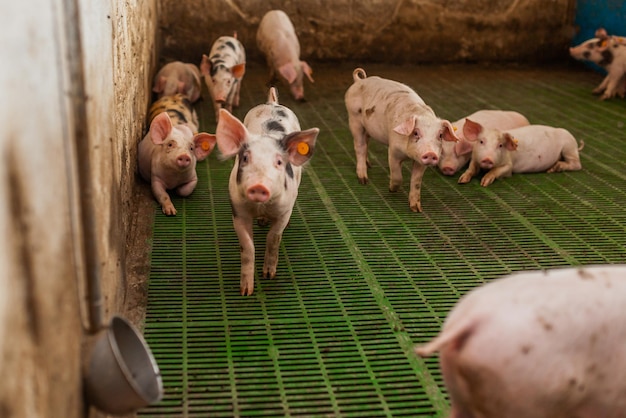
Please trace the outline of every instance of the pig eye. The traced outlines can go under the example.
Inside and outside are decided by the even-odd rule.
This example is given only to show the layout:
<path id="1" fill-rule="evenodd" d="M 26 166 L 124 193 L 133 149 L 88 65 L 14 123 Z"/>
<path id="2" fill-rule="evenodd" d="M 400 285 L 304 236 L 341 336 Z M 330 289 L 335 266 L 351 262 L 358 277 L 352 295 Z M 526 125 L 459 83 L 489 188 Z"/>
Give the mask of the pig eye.
<path id="1" fill-rule="evenodd" d="M 281 156 L 277 156 L 276 158 L 276 162 L 275 162 L 277 167 L 279 167 L 283 165 L 283 160 Z"/>
<path id="2" fill-rule="evenodd" d="M 169 147 L 167 148 L 172 148 L 174 144 L 172 143 L 174 142 L 168 142 L 167 146 Z"/>
<path id="3" fill-rule="evenodd" d="M 503 146 L 503 145 L 501 142 L 499 145 L 499 148 L 502 148 Z"/>
<path id="4" fill-rule="evenodd" d="M 484 144 L 484 142 L 482 139 L 480 140 L 479 141 L 480 144 Z"/>

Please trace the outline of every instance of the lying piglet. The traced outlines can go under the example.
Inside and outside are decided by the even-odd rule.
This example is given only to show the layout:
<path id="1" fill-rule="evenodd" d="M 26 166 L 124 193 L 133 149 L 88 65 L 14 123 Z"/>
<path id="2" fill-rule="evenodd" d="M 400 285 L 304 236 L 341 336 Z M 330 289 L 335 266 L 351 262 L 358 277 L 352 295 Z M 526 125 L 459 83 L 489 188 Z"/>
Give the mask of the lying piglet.
<path id="1" fill-rule="evenodd" d="M 600 100 L 608 99 L 618 95 L 624 99 L 626 92 L 626 38 L 608 35 L 605 29 L 601 28 L 595 32 L 596 37 L 588 40 L 577 46 L 569 49 L 570 55 L 577 60 L 588 61 L 592 62 L 604 68 L 608 73 L 599 86 L 592 91 L 595 94 L 601 94 Z"/>
<path id="2" fill-rule="evenodd" d="M 199 127 L 199 123 L 197 114 L 190 100 L 183 94 L 175 94 L 170 96 L 164 96 L 153 103 L 150 108 L 148 114 L 148 124 L 159 114 L 163 112 L 167 112 L 171 119 L 173 125 L 186 125 L 193 132 L 197 132 Z"/>
<path id="3" fill-rule="evenodd" d="M 196 65 L 189 63 L 184 63 L 180 61 L 174 61 L 163 66 L 155 76 L 154 83 L 153 92 L 157 93 L 159 98 L 172 95 L 179 93 L 185 95 L 191 102 L 195 102 L 200 98 L 201 92 L 200 71 Z"/>
<path id="4" fill-rule="evenodd" d="M 271 10 L 264 15 L 259 25 L 256 36 L 257 46 L 265 56 L 270 70 L 270 83 L 272 83 L 276 75 L 280 76 L 289 87 L 292 95 L 296 100 L 304 101 L 303 74 L 307 76 L 310 82 L 314 82 L 311 67 L 304 61 L 300 61 L 300 44 L 292 23 L 286 13 L 280 10 Z"/>
<path id="5" fill-rule="evenodd" d="M 441 332 L 433 341 L 415 349 L 420 356 L 428 356 L 438 352 L 441 369 L 451 402 L 450 418 L 472 417 L 491 418 L 626 418 L 626 322 L 623 315 L 626 302 L 626 265 L 607 265 L 516 273 L 473 290 L 461 298 L 446 319 Z"/>
<path id="6" fill-rule="evenodd" d="M 531 125 L 504 132 L 496 129 L 485 129 L 479 124 L 467 118 L 463 128 L 463 134 L 467 140 L 474 143 L 470 164 L 467 170 L 459 178 L 458 183 L 467 183 L 483 169 L 488 170 L 481 180 L 481 186 L 489 186 L 495 179 L 509 176 L 513 173 L 519 173 L 576 171 L 582 168 L 578 152 L 585 146 L 582 141 L 579 149 L 576 140 L 570 132 L 564 129 L 540 125 Z"/>
<path id="7" fill-rule="evenodd" d="M 233 108 L 239 106 L 241 85 L 243 77 L 245 73 L 245 65 L 246 57 L 244 47 L 238 39 L 234 36 L 220 36 L 213 44 L 209 56 L 203 54 L 201 65 L 201 71 L 212 99 L 217 118 L 219 108 L 224 108 L 231 113 Z"/>
<path id="8" fill-rule="evenodd" d="M 221 108 L 216 133 L 218 147 L 225 158 L 236 156 L 234 165 L 229 180 L 229 189 L 234 227 L 241 247 L 241 272 L 240 289 L 242 295 L 252 295 L 254 288 L 255 250 L 253 238 L 253 220 L 258 219 L 271 222 L 271 226 L 267 236 L 263 273 L 265 278 L 274 278 L 276 274 L 279 248 L 283 231 L 289 221 L 297 196 L 302 173 L 302 166 L 312 157 L 319 129 L 315 128 L 301 131 L 297 117 L 291 110 L 278 104 L 275 90 L 271 87 L 268 103 L 254 107 L 247 113 L 243 124 L 228 112 Z"/>
<path id="9" fill-rule="evenodd" d="M 363 69 L 357 67 L 352 74 L 354 82 L 346 91 L 345 102 L 349 118 L 349 127 L 353 136 L 357 162 L 357 176 L 361 184 L 368 184 L 367 166 L 368 136 L 389 146 L 388 155 L 390 174 L 389 191 L 396 192 L 402 184 L 402 162 L 408 159 L 413 160 L 413 165 L 410 184 L 409 199 L 410 209 L 415 212 L 422 212 L 420 197 L 422 178 L 427 166 L 436 166 L 439 160 L 443 141 L 454 141 L 458 140 L 449 121 L 439 119 L 430 107 L 409 87 L 398 82 L 374 76 L 368 77 Z"/>
<path id="10" fill-rule="evenodd" d="M 139 144 L 138 153 L 138 163 L 140 175 L 146 180 L 150 182 L 153 194 L 162 207 L 163 213 L 167 215 L 176 215 L 176 210 L 167 191 L 174 188 L 180 196 L 189 196 L 195 188 L 198 181 L 195 168 L 197 161 L 201 161 L 209 155 L 216 142 L 215 136 L 205 133 L 198 133 L 194 135 L 189 127 L 185 124 L 173 124 L 167 112 L 160 112 L 151 122 L 149 131 Z"/>
<path id="11" fill-rule="evenodd" d="M 472 142 L 465 140 L 462 131 L 463 124 L 467 118 L 479 123 L 486 128 L 506 130 L 529 125 L 529 122 L 526 117 L 519 113 L 514 111 L 490 110 L 479 110 L 464 118 L 452 123 L 455 132 L 459 140 L 456 142 L 446 141 L 442 142 L 442 151 L 438 166 L 442 173 L 449 176 L 453 175 L 467 164 L 471 157 L 473 146 Z"/>

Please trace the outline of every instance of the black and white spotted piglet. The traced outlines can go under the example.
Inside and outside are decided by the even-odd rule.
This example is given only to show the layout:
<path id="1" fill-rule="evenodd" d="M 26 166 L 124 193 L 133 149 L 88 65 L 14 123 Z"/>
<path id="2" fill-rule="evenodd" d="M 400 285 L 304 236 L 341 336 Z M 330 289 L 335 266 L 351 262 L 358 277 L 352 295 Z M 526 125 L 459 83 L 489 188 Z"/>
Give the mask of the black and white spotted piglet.
<path id="1" fill-rule="evenodd" d="M 253 223 L 255 219 L 268 220 L 271 224 L 267 237 L 265 256 L 263 270 L 263 277 L 275 278 L 278 259 L 278 253 L 283 231 L 289 221 L 297 197 L 303 166 L 312 156 L 319 131 L 316 127 L 301 132 L 298 117 L 288 108 L 278 104 L 275 88 L 270 88 L 268 103 L 256 106 L 247 113 L 243 123 L 222 108 L 220 111 L 216 133 L 218 147 L 224 158 L 236 156 L 234 165 L 229 180 L 229 191 L 232 208 L 233 223 L 241 248 L 241 295 L 251 295 L 254 289 L 255 253 L 253 237 Z"/>

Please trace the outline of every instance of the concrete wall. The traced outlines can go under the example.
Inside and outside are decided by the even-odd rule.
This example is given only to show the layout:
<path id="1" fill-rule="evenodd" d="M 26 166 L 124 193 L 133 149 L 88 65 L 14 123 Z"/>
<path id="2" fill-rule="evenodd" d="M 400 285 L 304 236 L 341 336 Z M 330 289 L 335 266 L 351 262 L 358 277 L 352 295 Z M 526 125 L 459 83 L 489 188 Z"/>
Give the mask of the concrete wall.
<path id="1" fill-rule="evenodd" d="M 155 61 L 156 1 L 27 0 L 20 2 L 4 2 L 0 15 L 0 62 L 0 86 L 4 98 L 0 103 L 0 200 L 0 231 L 0 372 L 0 416 L 4 418 L 81 417 L 87 415 L 83 400 L 81 363 L 88 354 L 89 343 L 85 297 L 86 269 L 81 202 L 86 194 L 93 196 L 92 212 L 95 228 L 96 265 L 101 272 L 105 321 L 123 309 L 124 279 L 123 267 L 129 207 L 134 187 L 136 141 L 141 135 L 150 93 L 150 80 Z M 86 185 L 78 179 L 82 147 L 86 149 L 91 161 L 90 180 Z M 83 56 L 76 53 L 76 38 L 82 45 Z"/>
<path id="2" fill-rule="evenodd" d="M 162 0 L 160 19 L 163 46 L 162 55 L 163 61 L 178 59 L 199 63 L 202 54 L 209 51 L 212 43 L 217 37 L 237 31 L 250 59 L 260 59 L 256 46 L 255 35 L 260 17 L 270 9 L 283 9 L 292 19 L 300 40 L 303 58 L 308 59 L 370 61 L 397 63 L 434 63 L 464 61 L 474 62 L 529 61 L 542 62 L 567 58 L 567 48 L 573 35 L 574 0 L 311 0 L 189 0 L 182 2 L 175 0 Z"/>

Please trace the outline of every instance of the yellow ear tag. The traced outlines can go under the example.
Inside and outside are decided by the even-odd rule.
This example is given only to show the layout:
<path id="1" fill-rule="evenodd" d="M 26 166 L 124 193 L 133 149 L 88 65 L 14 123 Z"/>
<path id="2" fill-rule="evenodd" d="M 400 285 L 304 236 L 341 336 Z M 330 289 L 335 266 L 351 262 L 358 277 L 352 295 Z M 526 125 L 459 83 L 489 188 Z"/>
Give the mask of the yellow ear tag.
<path id="1" fill-rule="evenodd" d="M 201 147 L 204 151 L 208 151 L 210 147 L 210 145 L 208 141 L 204 141 L 201 143 Z"/>
<path id="2" fill-rule="evenodd" d="M 455 132 L 459 129 L 455 126 L 453 126 L 454 133 Z"/>
<path id="3" fill-rule="evenodd" d="M 605 40 L 604 39 L 601 43 L 601 47 L 605 47 L 607 45 L 607 41 Z"/>
<path id="4" fill-rule="evenodd" d="M 309 149 L 310 149 L 308 144 L 304 142 L 300 142 L 297 146 L 297 152 L 302 155 L 306 155 L 309 153 Z"/>
<path id="5" fill-rule="evenodd" d="M 519 142 L 517 138 L 513 138 L 513 143 L 516 145 L 518 145 L 518 141 Z"/>

